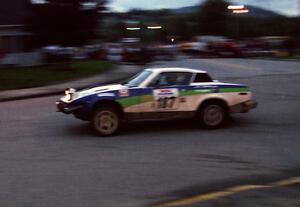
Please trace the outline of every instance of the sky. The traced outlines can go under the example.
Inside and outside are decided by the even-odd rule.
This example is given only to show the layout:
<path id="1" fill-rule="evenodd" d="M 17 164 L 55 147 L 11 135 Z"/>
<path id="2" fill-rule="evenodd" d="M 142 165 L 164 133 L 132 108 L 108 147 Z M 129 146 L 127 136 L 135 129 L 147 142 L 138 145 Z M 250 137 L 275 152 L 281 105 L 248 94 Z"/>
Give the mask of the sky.
<path id="1" fill-rule="evenodd" d="M 110 6 L 114 11 L 118 11 L 122 12 L 127 11 L 134 8 L 145 9 L 150 9 L 173 8 L 178 8 L 188 6 L 194 6 L 205 0 L 111 0 Z M 261 7 L 281 13 L 290 16 L 300 15 L 300 0 L 232 0 L 229 2 L 240 4 L 245 4 L 257 6 Z"/>

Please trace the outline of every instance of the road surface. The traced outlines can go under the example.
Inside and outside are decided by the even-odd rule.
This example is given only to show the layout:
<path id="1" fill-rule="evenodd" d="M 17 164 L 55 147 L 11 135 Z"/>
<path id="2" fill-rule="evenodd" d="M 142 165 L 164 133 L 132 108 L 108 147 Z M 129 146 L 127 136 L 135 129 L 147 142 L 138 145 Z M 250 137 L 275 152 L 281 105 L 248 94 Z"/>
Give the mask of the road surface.
<path id="1" fill-rule="evenodd" d="M 280 177 L 287 177 L 300 174 L 300 62 L 275 61 L 248 59 L 184 59 L 166 63 L 156 63 L 151 66 L 183 66 L 208 70 L 216 80 L 248 84 L 255 94 L 255 98 L 259 103 L 259 107 L 248 114 L 234 115 L 226 128 L 212 131 L 197 128 L 193 123 L 186 121 L 174 121 L 146 122 L 126 125 L 118 136 L 110 138 L 98 138 L 92 132 L 88 123 L 77 120 L 72 117 L 55 112 L 55 102 L 59 97 L 50 97 L 0 103 L 0 207 L 7 207 L 130 207 L 149 206 L 162 202 L 245 182 L 262 182 Z"/>

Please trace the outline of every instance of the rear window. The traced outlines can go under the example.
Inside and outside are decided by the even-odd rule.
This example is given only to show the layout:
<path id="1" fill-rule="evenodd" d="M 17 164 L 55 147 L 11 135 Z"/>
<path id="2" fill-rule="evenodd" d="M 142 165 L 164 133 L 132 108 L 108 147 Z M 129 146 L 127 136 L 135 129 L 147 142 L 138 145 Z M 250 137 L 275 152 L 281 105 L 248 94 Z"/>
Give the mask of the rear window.
<path id="1" fill-rule="evenodd" d="M 209 82 L 213 82 L 212 78 L 206 73 L 197 73 L 195 79 L 194 78 L 194 83 Z"/>

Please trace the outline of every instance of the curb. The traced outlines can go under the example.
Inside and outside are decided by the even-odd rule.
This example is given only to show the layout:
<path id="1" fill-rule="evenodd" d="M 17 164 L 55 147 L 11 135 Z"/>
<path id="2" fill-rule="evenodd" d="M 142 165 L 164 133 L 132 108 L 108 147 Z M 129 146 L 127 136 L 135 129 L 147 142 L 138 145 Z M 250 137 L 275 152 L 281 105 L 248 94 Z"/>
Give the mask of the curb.
<path id="1" fill-rule="evenodd" d="M 119 82 L 130 77 L 140 71 L 143 68 L 139 67 L 130 65 L 120 65 L 117 69 L 87 78 L 80 79 L 75 81 L 67 81 L 60 84 L 55 85 L 51 85 L 33 88 L 13 90 L 1 91 L 0 94 L 0 102 L 14 101 L 35 98 L 44 97 L 57 95 L 62 94 L 64 89 L 69 87 L 73 87 L 79 90 L 86 88 L 91 87 L 98 85 L 103 85 L 110 84 L 115 82 Z"/>
<path id="2" fill-rule="evenodd" d="M 61 90 L 57 90 L 52 92 L 47 92 L 35 94 L 31 94 L 18 96 L 16 97 L 0 98 L 0 104 L 1 102 L 14 101 L 28 99 L 44 97 L 52 96 L 57 95 L 63 95 L 63 91 Z M 119 82 L 124 79 L 126 79 L 126 77 L 123 77 L 125 78 L 113 80 L 105 82 L 99 83 L 99 85 L 103 85 L 110 84 L 115 82 Z M 94 86 L 96 84 L 90 84 L 92 85 L 88 85 L 80 87 L 76 87 L 77 90 L 82 90 L 82 89 Z M 128 79 L 130 76 L 129 74 Z"/>
<path id="3" fill-rule="evenodd" d="M 54 92 L 44 93 L 31 95 L 27 95 L 15 97 L 4 98 L 0 98 L 0 103 L 3 102 L 13 101 L 22 100 L 35 98 L 44 97 L 57 95 L 62 94 L 62 91 L 58 92 Z"/>

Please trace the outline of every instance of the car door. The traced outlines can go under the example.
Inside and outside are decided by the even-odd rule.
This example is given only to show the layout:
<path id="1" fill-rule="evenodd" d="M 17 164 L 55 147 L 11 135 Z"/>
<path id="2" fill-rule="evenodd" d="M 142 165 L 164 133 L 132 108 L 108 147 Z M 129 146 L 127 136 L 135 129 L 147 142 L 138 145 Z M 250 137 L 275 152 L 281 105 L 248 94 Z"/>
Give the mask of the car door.
<path id="1" fill-rule="evenodd" d="M 145 112 L 174 112 L 183 110 L 187 104 L 184 97 L 181 96 L 181 93 L 187 90 L 193 74 L 188 72 L 162 72 L 155 77 L 149 84 L 145 89 L 145 93 L 142 100 L 147 100 L 147 102 L 142 109 Z"/>

